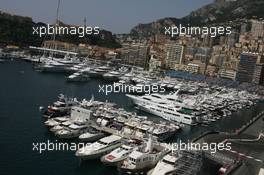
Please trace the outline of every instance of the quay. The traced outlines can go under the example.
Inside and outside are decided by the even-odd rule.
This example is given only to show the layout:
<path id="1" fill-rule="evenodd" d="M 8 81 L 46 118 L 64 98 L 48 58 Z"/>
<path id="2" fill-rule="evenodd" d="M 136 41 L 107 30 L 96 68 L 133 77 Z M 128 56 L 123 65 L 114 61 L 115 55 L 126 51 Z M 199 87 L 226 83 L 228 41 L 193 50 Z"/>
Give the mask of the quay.
<path id="1" fill-rule="evenodd" d="M 218 163 L 227 169 L 226 170 L 225 174 L 236 175 L 244 175 L 258 173 L 260 168 L 264 166 L 263 161 L 264 153 L 264 143 L 263 138 L 264 134 L 262 133 L 264 125 L 264 110 L 254 117 L 246 124 L 241 127 L 234 132 L 229 133 L 225 132 L 215 131 L 211 131 L 204 133 L 198 137 L 192 140 L 195 142 L 203 143 L 201 142 L 212 143 L 231 143 L 233 149 L 229 150 L 219 151 L 215 154 L 205 153 L 205 156 L 212 161 Z M 253 169 L 248 167 L 255 167 Z"/>

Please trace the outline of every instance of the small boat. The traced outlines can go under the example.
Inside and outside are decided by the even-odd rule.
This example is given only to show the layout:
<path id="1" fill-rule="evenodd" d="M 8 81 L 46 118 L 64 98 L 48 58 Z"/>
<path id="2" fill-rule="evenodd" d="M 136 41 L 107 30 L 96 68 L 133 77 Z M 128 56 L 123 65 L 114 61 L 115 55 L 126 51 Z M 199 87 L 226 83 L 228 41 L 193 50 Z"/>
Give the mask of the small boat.
<path id="1" fill-rule="evenodd" d="M 41 107 L 40 105 L 39 110 L 41 113 L 44 109 L 44 107 L 42 106 Z"/>

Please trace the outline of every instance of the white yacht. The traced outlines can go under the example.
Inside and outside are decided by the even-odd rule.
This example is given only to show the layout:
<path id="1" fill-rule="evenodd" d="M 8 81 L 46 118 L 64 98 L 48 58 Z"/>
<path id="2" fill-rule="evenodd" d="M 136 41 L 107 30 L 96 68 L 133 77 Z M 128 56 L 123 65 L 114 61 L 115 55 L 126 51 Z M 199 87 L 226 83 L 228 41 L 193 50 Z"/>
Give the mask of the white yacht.
<path id="1" fill-rule="evenodd" d="M 130 72 L 125 74 L 118 79 L 123 80 L 126 82 L 127 82 L 131 81 L 134 76 L 134 73 L 132 72 Z"/>
<path id="2" fill-rule="evenodd" d="M 88 128 L 88 126 L 84 124 L 80 124 L 74 123 L 70 125 L 66 128 L 60 130 L 56 132 L 55 131 L 55 135 L 59 138 L 64 139 L 70 139 L 75 138 L 84 133 L 87 132 Z"/>
<path id="3" fill-rule="evenodd" d="M 127 94 L 126 94 L 133 102 L 136 105 L 142 110 L 158 116 L 170 121 L 186 124 L 192 125 L 196 124 L 197 121 L 193 111 L 194 110 L 192 107 L 185 104 L 180 101 L 177 97 L 177 96 L 170 95 L 150 94 L 151 95 L 138 96 Z"/>
<path id="4" fill-rule="evenodd" d="M 110 71 L 110 72 L 103 74 L 103 77 L 105 80 L 116 81 L 118 80 L 121 75 L 122 77 L 122 73 L 117 71 Z"/>
<path id="5" fill-rule="evenodd" d="M 175 125 L 172 123 L 168 124 L 170 123 L 159 123 L 154 125 L 154 129 L 152 131 L 152 135 L 157 138 L 158 141 L 164 141 L 174 136 L 177 131 L 181 129 L 180 126 Z"/>
<path id="6" fill-rule="evenodd" d="M 67 81 L 74 82 L 85 82 L 89 80 L 90 80 L 89 76 L 85 74 L 79 73 L 81 72 L 77 72 L 75 73 L 74 73 L 71 75 L 67 77 Z"/>
<path id="7" fill-rule="evenodd" d="M 92 77 L 102 77 L 103 75 L 104 74 L 112 70 L 112 68 L 107 66 L 101 66 L 90 70 L 89 72 L 89 76 Z"/>
<path id="8" fill-rule="evenodd" d="M 150 137 L 145 147 L 142 147 L 142 149 L 132 151 L 132 152 L 119 166 L 119 170 L 126 173 L 145 172 L 154 167 L 160 159 L 170 151 L 170 150 L 161 144 L 159 143 L 153 143 L 152 138 Z"/>
<path id="9" fill-rule="evenodd" d="M 55 133 L 56 132 L 60 130 L 64 129 L 64 126 L 60 125 L 57 125 L 53 127 L 50 129 L 50 131 Z"/>
<path id="10" fill-rule="evenodd" d="M 176 169 L 176 164 L 179 159 L 179 158 L 180 157 L 176 156 L 169 154 L 168 154 L 164 156 L 158 163 L 155 167 L 155 168 L 151 170 L 148 174 L 151 175 L 166 175 L 171 173 L 172 175 Z"/>
<path id="11" fill-rule="evenodd" d="M 84 63 L 79 63 L 81 64 L 74 65 L 68 69 L 68 72 L 71 73 L 79 72 L 86 68 L 87 68 L 88 65 Z"/>
<path id="12" fill-rule="evenodd" d="M 75 154 L 78 157 L 84 160 L 93 159 L 97 159 L 108 153 L 122 145 L 121 141 L 122 139 L 120 136 L 112 135 L 103 138 L 91 144 L 79 149 Z"/>
<path id="13" fill-rule="evenodd" d="M 53 119 L 49 119 L 43 123 L 48 127 L 53 127 L 59 125 L 60 123 Z"/>
<path id="14" fill-rule="evenodd" d="M 106 134 L 102 132 L 95 129 L 92 129 L 87 132 L 80 135 L 79 138 L 80 141 L 91 142 L 96 141 L 106 136 Z"/>
<path id="15" fill-rule="evenodd" d="M 161 159 L 155 167 L 155 168 L 148 172 L 148 175 L 162 175 L 175 174 L 179 174 L 194 175 L 198 173 L 202 165 L 202 156 L 200 152 L 188 151 L 176 151 L 166 155 Z"/>
<path id="16" fill-rule="evenodd" d="M 37 67 L 38 70 L 42 72 L 56 72 L 60 73 L 67 72 L 67 68 L 68 69 L 72 66 L 61 62 L 60 62 L 53 60 L 49 60 L 41 64 Z"/>
<path id="17" fill-rule="evenodd" d="M 108 154 L 105 154 L 107 155 L 101 157 L 101 162 L 102 162 L 107 165 L 112 166 L 116 165 L 128 157 L 128 156 L 133 150 L 137 150 L 139 146 L 137 142 L 135 140 L 131 140 L 127 143 L 122 145 L 118 148 L 114 150 Z"/>

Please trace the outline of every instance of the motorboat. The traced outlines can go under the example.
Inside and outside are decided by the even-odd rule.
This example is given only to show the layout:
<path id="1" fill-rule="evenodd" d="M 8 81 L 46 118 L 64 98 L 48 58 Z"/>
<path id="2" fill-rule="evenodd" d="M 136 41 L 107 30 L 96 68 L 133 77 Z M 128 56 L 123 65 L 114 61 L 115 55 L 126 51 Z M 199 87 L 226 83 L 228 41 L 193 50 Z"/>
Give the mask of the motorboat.
<path id="1" fill-rule="evenodd" d="M 156 142 L 153 142 L 152 137 L 150 136 L 148 141 L 145 146 L 138 150 L 133 150 L 129 155 L 118 167 L 118 168 L 121 172 L 133 174 L 131 173 L 141 173 L 146 172 L 153 168 L 157 163 L 164 156 L 169 153 L 170 149 L 169 149 L 164 145 L 160 143 Z"/>
<path id="2" fill-rule="evenodd" d="M 201 152 L 197 151 L 172 151 L 171 153 L 164 156 L 157 164 L 154 169 L 150 170 L 147 175 L 162 175 L 175 174 L 179 174 L 194 175 L 198 173 L 199 172 L 202 165 L 202 156 Z"/>
<path id="3" fill-rule="evenodd" d="M 152 133 L 153 136 L 159 141 L 165 141 L 169 139 L 174 136 L 176 132 L 180 130 L 181 127 L 177 125 L 170 123 L 171 124 L 167 123 L 157 123 L 159 124 L 155 124 L 153 128 L 154 128 L 151 133 Z"/>
<path id="4" fill-rule="evenodd" d="M 118 80 L 121 75 L 122 77 L 122 73 L 117 71 L 110 71 L 110 72 L 103 74 L 103 78 L 106 80 L 113 81 L 117 81 Z"/>
<path id="5" fill-rule="evenodd" d="M 88 128 L 88 126 L 84 124 L 80 124 L 74 123 L 72 124 L 71 124 L 66 128 L 60 130 L 56 132 L 55 133 L 56 136 L 61 139 L 70 139 L 78 137 L 82 134 L 86 132 L 87 132 Z"/>
<path id="6" fill-rule="evenodd" d="M 44 122 L 45 126 L 50 127 L 50 128 L 56 126 L 60 124 L 61 123 L 53 119 L 48 119 L 48 120 Z"/>
<path id="7" fill-rule="evenodd" d="M 75 154 L 77 157 L 83 160 L 94 159 L 98 159 L 122 145 L 121 140 L 123 139 L 119 136 L 115 135 L 111 135 L 106 137 L 105 137 L 89 145 L 87 145 L 79 149 Z"/>
<path id="8" fill-rule="evenodd" d="M 80 135 L 79 138 L 80 141 L 89 142 L 93 142 L 98 140 L 106 136 L 106 134 L 102 132 L 95 129 L 91 128 L 89 131 Z"/>
<path id="9" fill-rule="evenodd" d="M 92 77 L 102 77 L 103 75 L 104 74 L 112 70 L 112 68 L 107 66 L 101 66 L 90 70 L 89 72 L 89 76 Z"/>
<path id="10" fill-rule="evenodd" d="M 49 118 L 59 117 L 62 116 L 69 115 L 72 107 L 78 105 L 79 103 L 76 98 L 69 98 L 65 96 L 62 94 L 61 93 L 58 97 L 58 100 L 51 105 L 49 105 L 47 109 L 44 113 L 43 116 Z"/>
<path id="11" fill-rule="evenodd" d="M 137 150 L 141 143 L 141 141 L 135 140 L 130 140 L 126 142 L 128 143 L 123 144 L 119 147 L 114 150 L 108 154 L 105 154 L 107 155 L 101 157 L 101 162 L 102 162 L 106 165 L 111 166 L 115 166 L 119 163 L 127 158 L 130 153 L 134 150 Z"/>
<path id="12" fill-rule="evenodd" d="M 67 81 L 72 82 L 85 82 L 90 80 L 89 76 L 81 73 L 79 72 L 75 72 L 77 73 L 74 73 L 71 75 L 67 77 Z"/>

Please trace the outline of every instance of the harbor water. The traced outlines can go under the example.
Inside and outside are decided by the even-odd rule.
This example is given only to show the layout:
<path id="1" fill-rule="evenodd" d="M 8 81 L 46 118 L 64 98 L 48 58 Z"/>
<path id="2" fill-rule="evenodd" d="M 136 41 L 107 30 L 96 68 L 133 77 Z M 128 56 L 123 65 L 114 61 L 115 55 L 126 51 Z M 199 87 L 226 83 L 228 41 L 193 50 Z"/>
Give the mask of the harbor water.
<path id="1" fill-rule="evenodd" d="M 74 156 L 74 152 L 70 151 L 47 151 L 40 154 L 36 151 L 33 151 L 33 143 L 41 142 L 54 141 L 59 140 L 47 130 L 43 123 L 43 118 L 40 113 L 39 106 L 47 106 L 56 100 L 58 95 L 62 93 L 73 97 L 90 99 L 92 94 L 96 100 L 103 101 L 109 101 L 117 103 L 119 107 L 122 107 L 129 111 L 135 111 L 142 115 L 146 115 L 151 119 L 156 120 L 160 120 L 160 118 L 138 111 L 134 108 L 128 98 L 123 93 L 113 93 L 106 95 L 99 91 L 99 85 L 109 83 L 103 80 L 93 79 L 86 83 L 70 83 L 66 82 L 66 76 L 62 74 L 41 73 L 34 70 L 31 63 L 18 60 L 7 60 L 4 64 L 0 64 L 0 80 L 1 84 L 0 93 L 0 131 L 1 135 L 0 164 L 0 175 L 26 175 L 30 174 L 47 175 L 59 174 L 68 175 L 106 175 L 117 174 L 116 168 L 110 168 L 105 166 L 98 161 L 89 161 L 82 163 Z M 177 141 L 178 139 L 187 140 L 198 136 L 202 133 L 209 130 L 228 131 L 234 131 L 234 128 L 238 128 L 247 123 L 251 118 L 259 113 L 264 108 L 264 104 L 259 104 L 249 109 L 244 109 L 234 114 L 230 117 L 222 119 L 206 127 L 202 126 L 186 127 L 174 136 L 173 141 Z"/>

